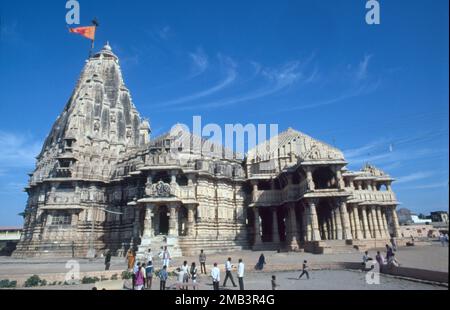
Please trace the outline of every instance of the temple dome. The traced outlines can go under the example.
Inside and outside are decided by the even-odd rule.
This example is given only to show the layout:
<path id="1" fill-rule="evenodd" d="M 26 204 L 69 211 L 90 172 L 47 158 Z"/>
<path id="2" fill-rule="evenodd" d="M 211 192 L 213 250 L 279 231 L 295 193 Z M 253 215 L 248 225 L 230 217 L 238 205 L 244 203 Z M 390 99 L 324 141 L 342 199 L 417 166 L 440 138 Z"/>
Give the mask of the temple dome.
<path id="1" fill-rule="evenodd" d="M 344 155 L 340 150 L 330 145 L 315 139 L 303 133 L 288 127 L 287 130 L 270 139 L 267 141 L 261 143 L 251 150 L 248 153 L 247 159 L 249 163 L 255 163 L 264 161 L 277 160 L 283 158 L 292 158 L 292 164 L 305 161 L 313 161 L 340 162 L 345 163 Z"/>
<path id="2" fill-rule="evenodd" d="M 117 60 L 118 60 L 118 57 L 114 54 L 110 45 L 108 41 L 106 43 L 100 51 L 94 55 L 94 58 L 104 57 L 109 58 L 107 57 L 111 57 Z"/>

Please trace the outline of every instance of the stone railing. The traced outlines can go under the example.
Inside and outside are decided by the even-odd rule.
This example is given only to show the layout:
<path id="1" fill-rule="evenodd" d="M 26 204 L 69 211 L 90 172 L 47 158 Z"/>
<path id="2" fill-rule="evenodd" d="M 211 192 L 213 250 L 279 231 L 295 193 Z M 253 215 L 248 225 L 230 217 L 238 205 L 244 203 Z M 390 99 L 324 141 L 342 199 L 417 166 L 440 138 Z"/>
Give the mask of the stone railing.
<path id="1" fill-rule="evenodd" d="M 78 193 L 52 193 L 50 192 L 47 196 L 46 200 L 46 204 L 77 204 L 81 202 L 81 195 Z"/>
<path id="2" fill-rule="evenodd" d="M 175 196 L 181 199 L 196 199 L 196 195 L 195 186 L 177 186 L 175 189 L 174 194 L 175 192 Z"/>
<path id="3" fill-rule="evenodd" d="M 396 202 L 396 197 L 394 193 L 395 192 L 385 191 L 380 191 L 360 190 L 354 190 L 352 193 L 352 198 L 358 200 L 362 201 L 379 202 Z"/>
<path id="4" fill-rule="evenodd" d="M 256 191 L 253 195 L 253 203 L 277 203 L 282 201 L 282 194 L 281 190 L 263 190 L 259 191 Z"/>
<path id="5" fill-rule="evenodd" d="M 280 190 L 259 190 L 253 193 L 252 194 L 252 202 L 258 204 L 273 204 L 280 203 L 288 201 L 295 201 L 302 197 L 306 193 L 308 192 L 308 185 L 306 180 L 298 184 L 291 184 Z"/>
<path id="6" fill-rule="evenodd" d="M 171 155 L 168 152 L 167 154 L 163 154 L 147 155 L 145 158 L 145 165 L 175 165 L 177 164 L 177 160 Z"/>
<path id="7" fill-rule="evenodd" d="M 151 185 L 146 188 L 145 192 L 146 196 L 153 197 L 176 197 L 182 199 L 196 199 L 196 188 L 194 185 L 186 186 L 182 186 L 170 184 L 162 182 L 158 182 Z"/>

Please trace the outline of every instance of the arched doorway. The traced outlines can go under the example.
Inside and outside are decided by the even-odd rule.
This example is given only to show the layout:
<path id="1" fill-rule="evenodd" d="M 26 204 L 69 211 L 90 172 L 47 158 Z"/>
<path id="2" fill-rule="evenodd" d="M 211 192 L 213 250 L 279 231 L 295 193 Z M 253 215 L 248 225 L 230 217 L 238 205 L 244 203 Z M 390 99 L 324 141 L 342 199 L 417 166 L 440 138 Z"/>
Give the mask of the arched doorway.
<path id="1" fill-rule="evenodd" d="M 169 221 L 168 210 L 167 206 L 163 206 L 159 207 L 159 234 L 167 235 L 169 231 Z"/>

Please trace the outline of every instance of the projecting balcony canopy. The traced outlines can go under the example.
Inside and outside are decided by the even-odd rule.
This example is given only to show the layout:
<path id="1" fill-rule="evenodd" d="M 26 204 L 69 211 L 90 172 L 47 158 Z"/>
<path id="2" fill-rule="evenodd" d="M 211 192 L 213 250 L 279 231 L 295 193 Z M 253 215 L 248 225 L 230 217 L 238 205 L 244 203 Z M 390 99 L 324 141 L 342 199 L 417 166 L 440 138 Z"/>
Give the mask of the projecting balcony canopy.
<path id="1" fill-rule="evenodd" d="M 196 200 L 195 191 L 195 186 L 180 186 L 176 184 L 169 184 L 161 181 L 147 186 L 145 190 L 146 197 L 141 198 L 128 203 L 129 206 L 138 205 L 149 203 L 156 203 L 161 204 L 168 203 L 195 204 L 199 204 Z"/>

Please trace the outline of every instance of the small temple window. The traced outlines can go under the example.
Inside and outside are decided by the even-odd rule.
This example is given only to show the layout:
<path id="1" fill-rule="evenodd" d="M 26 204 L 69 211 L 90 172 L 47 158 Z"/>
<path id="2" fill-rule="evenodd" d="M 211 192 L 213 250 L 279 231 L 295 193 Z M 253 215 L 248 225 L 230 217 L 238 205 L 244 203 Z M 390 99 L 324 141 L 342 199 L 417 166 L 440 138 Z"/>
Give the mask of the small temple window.
<path id="1" fill-rule="evenodd" d="M 71 223 L 71 215 L 65 212 L 59 212 L 52 216 L 52 220 L 51 225 L 70 225 Z"/>

